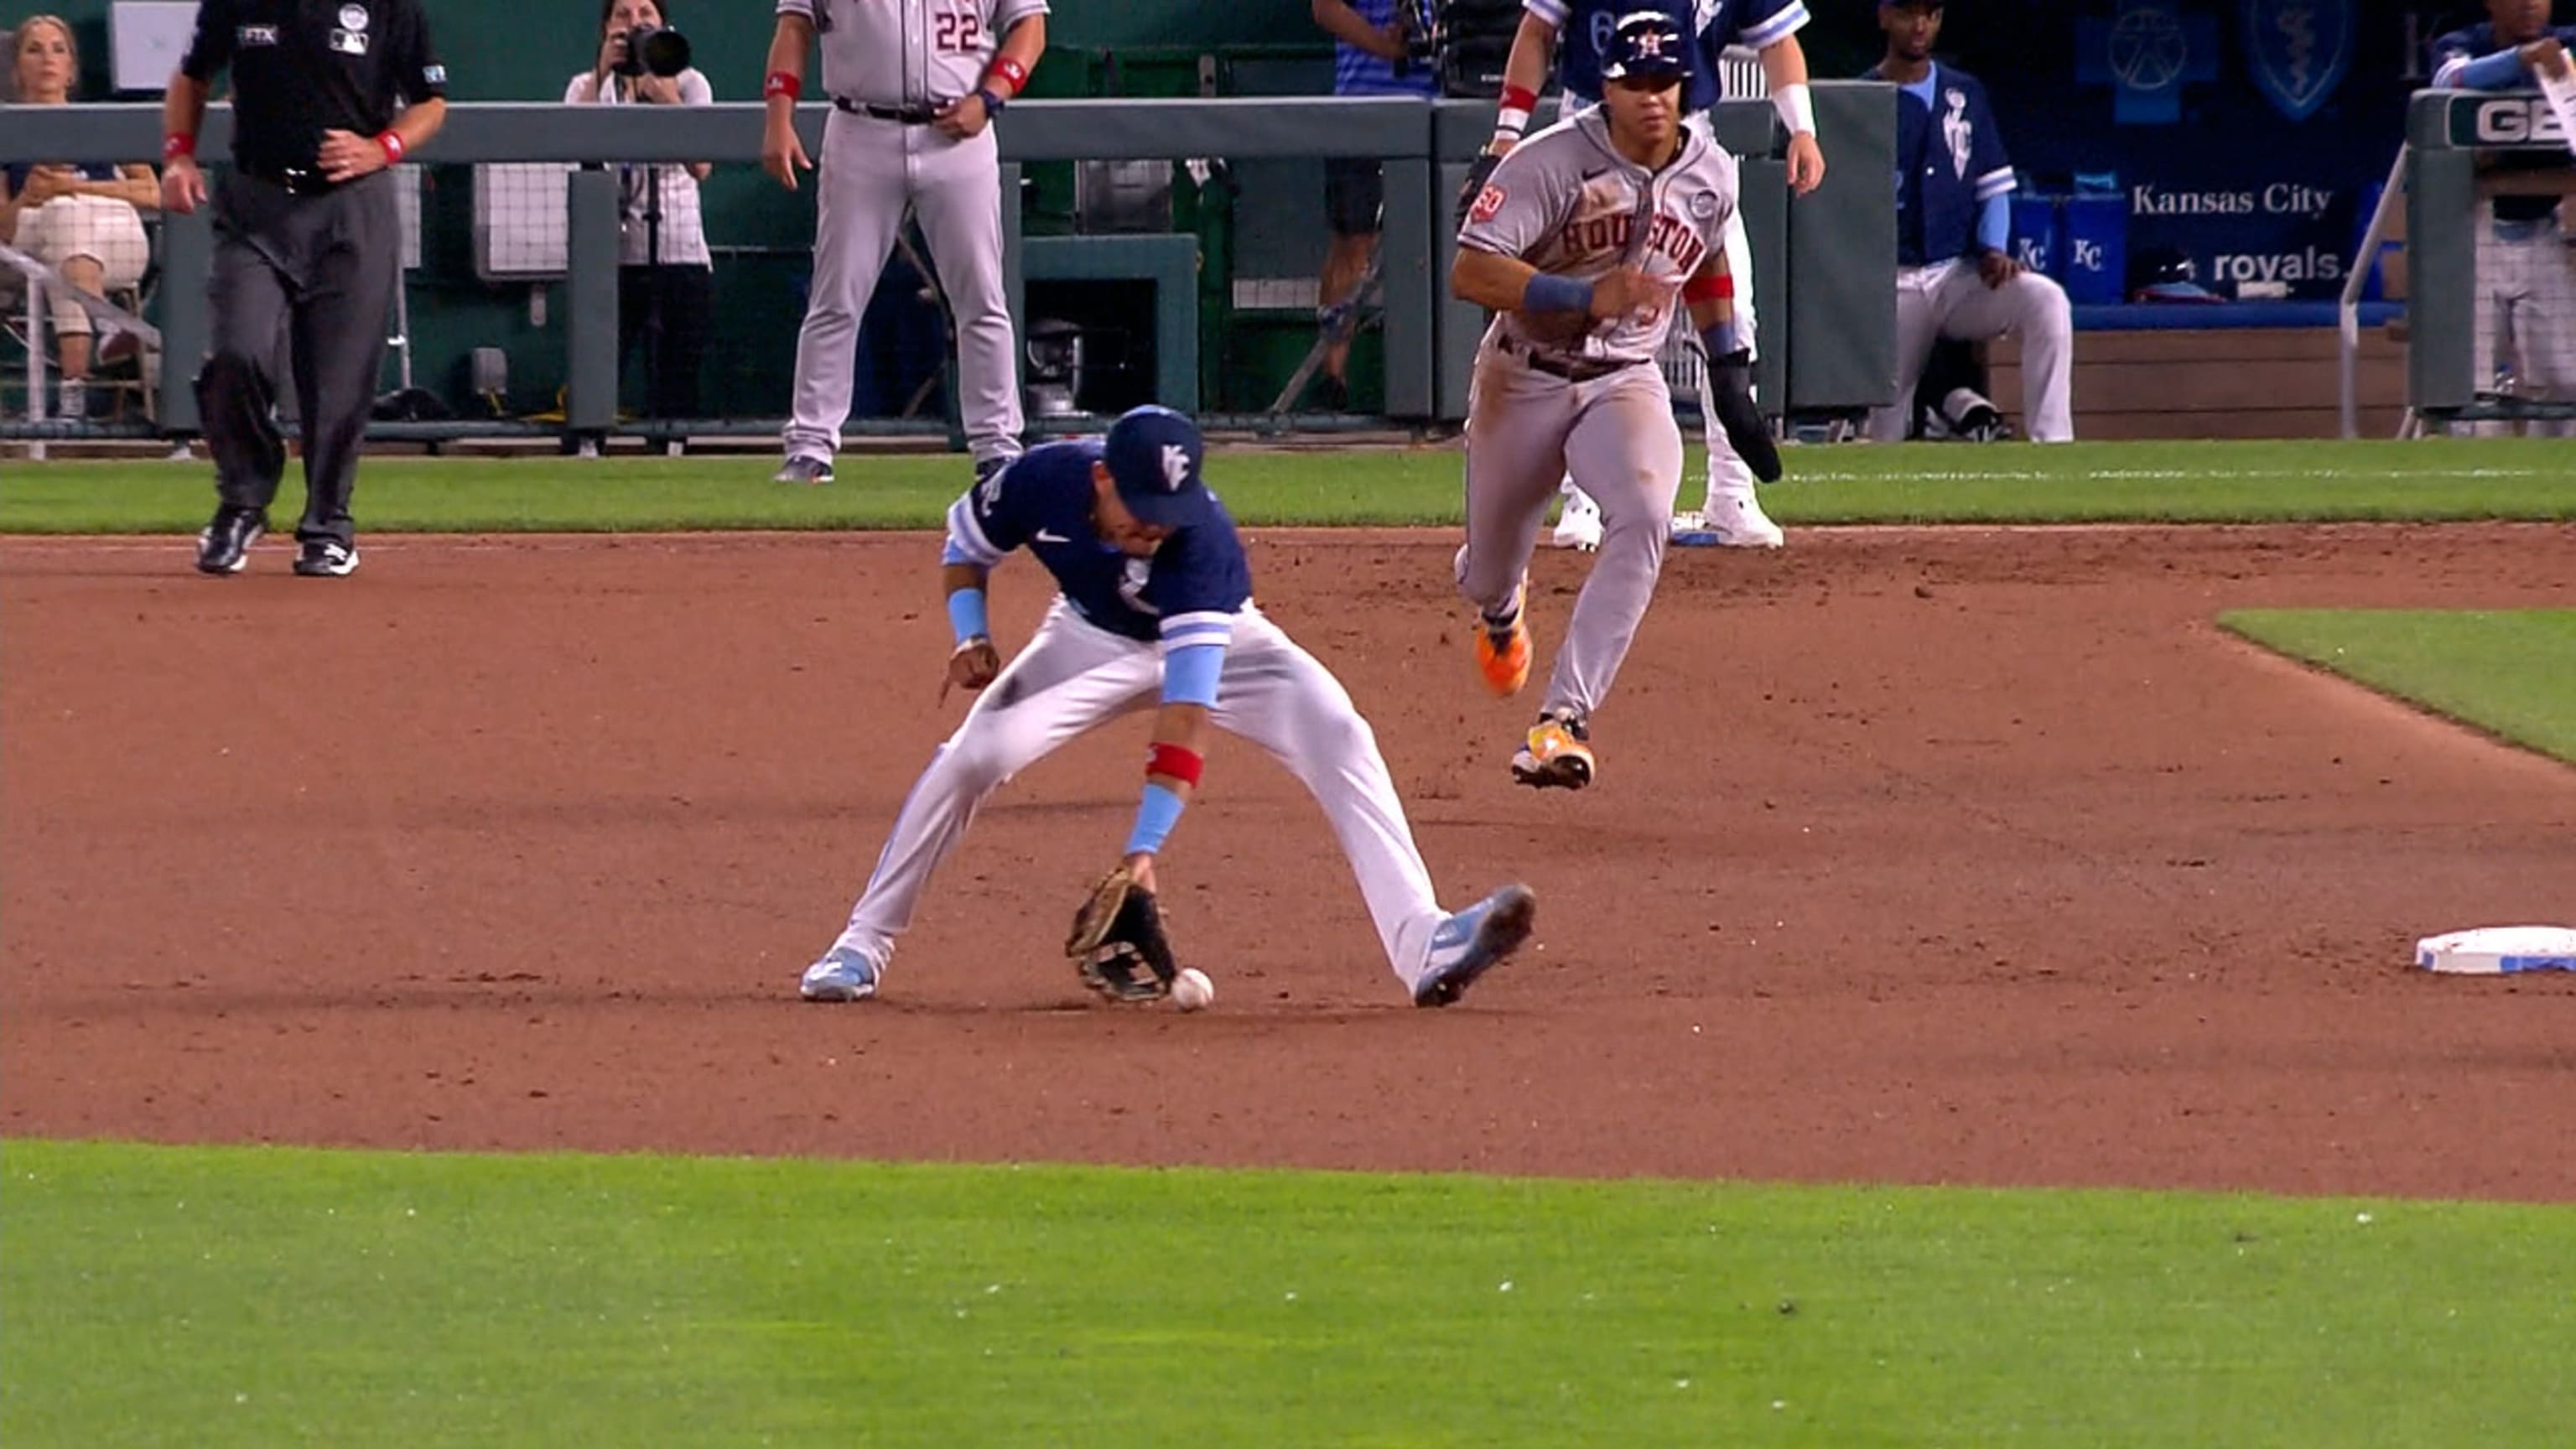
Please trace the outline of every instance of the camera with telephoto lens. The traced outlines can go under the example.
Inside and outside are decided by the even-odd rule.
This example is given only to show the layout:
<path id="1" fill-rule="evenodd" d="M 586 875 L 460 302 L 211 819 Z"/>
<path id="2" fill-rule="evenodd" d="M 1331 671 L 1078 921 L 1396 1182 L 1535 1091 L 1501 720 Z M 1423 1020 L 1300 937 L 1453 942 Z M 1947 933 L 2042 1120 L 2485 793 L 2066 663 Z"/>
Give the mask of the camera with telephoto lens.
<path id="1" fill-rule="evenodd" d="M 638 77 L 647 74 L 666 79 L 676 77 L 689 68 L 691 61 L 691 46 L 682 33 L 669 27 L 640 25 L 630 30 L 625 37 L 624 53 L 612 68 L 616 75 Z"/>

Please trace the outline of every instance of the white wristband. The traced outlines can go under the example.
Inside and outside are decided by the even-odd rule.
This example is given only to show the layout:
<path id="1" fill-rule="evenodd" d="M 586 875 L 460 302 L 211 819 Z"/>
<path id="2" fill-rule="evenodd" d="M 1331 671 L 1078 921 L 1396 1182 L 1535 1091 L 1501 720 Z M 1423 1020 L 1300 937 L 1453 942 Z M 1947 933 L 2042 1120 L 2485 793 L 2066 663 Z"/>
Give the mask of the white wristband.
<path id="1" fill-rule="evenodd" d="M 1528 110 L 1511 107 L 1498 109 L 1495 128 L 1497 136 L 1507 136 L 1516 140 L 1525 132 L 1532 115 Z"/>
<path id="2" fill-rule="evenodd" d="M 1813 105 L 1809 86 L 1803 83 L 1782 88 L 1771 96 L 1776 112 L 1792 134 L 1813 134 L 1816 129 Z"/>

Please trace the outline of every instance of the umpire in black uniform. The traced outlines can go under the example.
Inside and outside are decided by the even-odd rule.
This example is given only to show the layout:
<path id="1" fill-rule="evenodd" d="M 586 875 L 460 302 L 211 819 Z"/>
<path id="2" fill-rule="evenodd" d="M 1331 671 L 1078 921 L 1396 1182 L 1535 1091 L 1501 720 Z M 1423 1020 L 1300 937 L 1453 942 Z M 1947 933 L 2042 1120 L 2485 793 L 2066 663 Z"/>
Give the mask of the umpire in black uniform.
<path id="1" fill-rule="evenodd" d="M 196 567 L 212 575 L 238 572 L 261 535 L 283 472 L 286 448 L 273 411 L 278 384 L 270 369 L 282 327 L 290 341 L 308 490 L 295 573 L 327 577 L 351 574 L 359 563 L 349 506 L 363 433 L 376 393 L 401 255 L 395 192 L 384 171 L 434 134 L 445 117 L 445 73 L 432 48 L 421 0 L 201 0 L 193 41 L 170 84 L 165 105 L 163 206 L 191 212 L 208 194 L 193 148 L 213 79 L 229 65 L 235 114 L 234 168 L 215 200 L 211 355 L 196 382 L 203 427 L 217 467 L 218 508 L 200 540 Z"/>

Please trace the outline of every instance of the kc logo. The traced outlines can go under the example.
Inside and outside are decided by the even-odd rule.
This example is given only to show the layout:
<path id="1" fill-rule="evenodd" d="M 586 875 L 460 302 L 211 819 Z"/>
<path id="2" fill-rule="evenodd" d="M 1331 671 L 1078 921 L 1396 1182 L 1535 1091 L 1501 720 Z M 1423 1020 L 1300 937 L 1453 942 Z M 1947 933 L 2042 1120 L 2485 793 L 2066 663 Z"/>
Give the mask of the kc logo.
<path id="1" fill-rule="evenodd" d="M 1187 450 L 1176 444 L 1166 444 L 1161 447 L 1160 458 L 1167 491 L 1176 493 L 1181 490 L 1188 480 L 1190 468 Z"/>
<path id="2" fill-rule="evenodd" d="M 2076 269 L 2086 271 L 2100 271 L 2105 263 L 2103 244 L 2097 240 L 2077 237 L 2070 240 L 2070 263 Z"/>

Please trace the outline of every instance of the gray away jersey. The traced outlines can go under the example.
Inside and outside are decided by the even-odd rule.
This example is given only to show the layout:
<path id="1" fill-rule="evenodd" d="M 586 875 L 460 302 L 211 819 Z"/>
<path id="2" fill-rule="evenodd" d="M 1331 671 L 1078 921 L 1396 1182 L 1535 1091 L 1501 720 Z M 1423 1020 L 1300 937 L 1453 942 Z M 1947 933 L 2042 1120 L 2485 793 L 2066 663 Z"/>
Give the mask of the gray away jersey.
<path id="1" fill-rule="evenodd" d="M 981 82 L 1004 34 L 1023 17 L 1048 13 L 1046 0 L 776 0 L 776 13 L 807 16 L 818 30 L 824 88 L 827 94 L 865 104 L 899 107 L 944 103 L 972 92 Z"/>
<path id="2" fill-rule="evenodd" d="M 1545 272 L 1589 281 L 1622 264 L 1635 266 L 1668 286 L 1663 304 L 1622 319 L 1596 321 L 1572 314 L 1501 312 L 1493 322 L 1493 336 L 1544 352 L 1618 361 L 1647 361 L 1660 349 L 1680 303 L 1679 287 L 1708 257 L 1736 209 L 1738 167 L 1733 157 L 1693 127 L 1683 126 L 1681 149 L 1661 171 L 1652 173 L 1620 156 L 1610 142 L 1606 112 L 1592 107 L 1529 136 L 1507 153 L 1471 206 L 1459 245 L 1523 260 Z"/>

